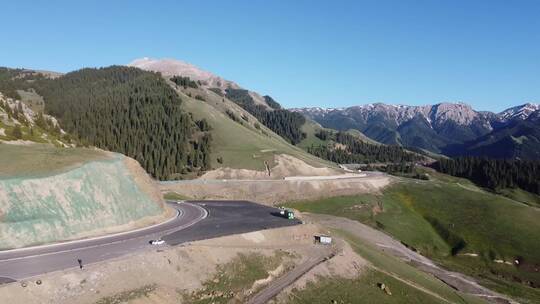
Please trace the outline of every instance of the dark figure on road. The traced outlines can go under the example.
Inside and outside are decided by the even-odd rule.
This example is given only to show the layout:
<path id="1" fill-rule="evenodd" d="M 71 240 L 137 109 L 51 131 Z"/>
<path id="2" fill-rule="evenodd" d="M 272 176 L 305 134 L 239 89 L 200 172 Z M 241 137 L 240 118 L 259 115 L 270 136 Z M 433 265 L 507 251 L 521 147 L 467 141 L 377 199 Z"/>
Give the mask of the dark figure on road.
<path id="1" fill-rule="evenodd" d="M 82 271 L 83 267 L 82 260 L 80 259 L 77 260 L 80 268 Z"/>

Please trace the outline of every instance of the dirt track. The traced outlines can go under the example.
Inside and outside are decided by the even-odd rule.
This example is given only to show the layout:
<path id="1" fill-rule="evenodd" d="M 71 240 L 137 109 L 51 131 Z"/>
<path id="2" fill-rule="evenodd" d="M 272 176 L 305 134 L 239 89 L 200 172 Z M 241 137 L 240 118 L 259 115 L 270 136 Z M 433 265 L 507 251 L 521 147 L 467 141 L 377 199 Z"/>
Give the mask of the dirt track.
<path id="1" fill-rule="evenodd" d="M 316 266 L 330 258 L 335 254 L 333 250 L 330 249 L 326 250 L 314 251 L 311 256 L 304 262 L 282 276 L 272 281 L 269 286 L 266 287 L 247 302 L 249 304 L 263 304 L 267 302 L 302 276 Z"/>
<path id="2" fill-rule="evenodd" d="M 175 192 L 194 199 L 223 199 L 250 200 L 271 205 L 288 201 L 313 199 L 318 198 L 345 195 L 352 195 L 360 193 L 371 193 L 379 191 L 390 183 L 392 178 L 386 175 L 378 174 L 372 174 L 365 177 L 351 178 L 342 178 L 318 180 L 309 179 L 285 180 L 197 180 L 182 182 L 168 182 L 160 184 L 160 189 L 164 192 Z"/>

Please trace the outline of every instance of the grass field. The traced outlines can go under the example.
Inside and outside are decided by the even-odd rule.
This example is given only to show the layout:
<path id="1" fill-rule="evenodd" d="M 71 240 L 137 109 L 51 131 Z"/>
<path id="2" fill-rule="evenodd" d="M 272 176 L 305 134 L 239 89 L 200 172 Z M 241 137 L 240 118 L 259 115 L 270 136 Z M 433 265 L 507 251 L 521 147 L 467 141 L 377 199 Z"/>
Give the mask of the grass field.
<path id="1" fill-rule="evenodd" d="M 504 190 L 500 190 L 500 194 L 507 197 L 519 202 L 521 202 L 528 205 L 536 207 L 540 207 L 540 195 L 536 195 L 536 194 L 519 189 L 502 189 Z"/>
<path id="2" fill-rule="evenodd" d="M 84 162 L 95 160 L 100 160 L 109 158 L 110 156 L 98 150 L 87 149 L 83 148 L 57 148 L 50 145 L 41 144 L 23 145 L 0 144 L 0 178 L 24 176 L 25 177 L 51 175 L 65 171 Z"/>
<path id="3" fill-rule="evenodd" d="M 486 286 L 518 298 L 525 302 L 540 298 L 540 290 L 527 286 L 531 284 L 540 285 L 540 224 L 539 220 L 540 210 L 502 196 L 483 191 L 468 181 L 431 172 L 432 180 L 427 182 L 405 179 L 387 188 L 382 195 L 364 195 L 324 199 L 310 202 L 294 202 L 286 205 L 302 211 L 330 214 L 345 217 L 362 222 L 385 231 L 415 249 L 445 266 L 477 277 Z M 512 263 L 517 259 L 521 260 L 519 266 L 494 262 L 500 260 Z M 477 258 L 463 254 L 465 253 L 478 254 Z"/>
<path id="4" fill-rule="evenodd" d="M 185 200 L 189 200 L 190 198 L 186 196 L 179 194 L 175 192 L 168 192 L 164 194 L 163 197 L 166 200 L 174 200 L 178 201 Z"/>
<path id="5" fill-rule="evenodd" d="M 430 295 L 424 293 L 394 278 L 374 270 L 370 270 L 368 273 L 357 279 L 331 278 L 322 278 L 316 283 L 309 283 L 306 288 L 293 293 L 288 302 L 292 304 L 304 304 L 331 303 L 333 299 L 339 303 L 448 303 Z M 382 282 L 390 289 L 391 295 L 388 295 L 377 286 Z"/>
<path id="6" fill-rule="evenodd" d="M 191 94 L 204 94 L 205 101 L 198 100 L 187 96 L 182 93 L 183 106 L 186 111 L 191 113 L 195 119 L 206 119 L 211 126 L 213 139 L 211 155 L 213 167 L 227 167 L 241 169 L 265 170 L 265 161 L 272 164 L 275 154 L 288 154 L 300 159 L 313 166 L 317 167 L 334 165 L 309 154 L 300 148 L 290 144 L 267 128 L 260 125 L 260 129 L 255 128 L 255 119 L 247 113 L 248 121 L 236 122 L 229 118 L 225 112 L 226 110 L 237 111 L 239 118 L 243 112 L 237 105 L 212 92 L 203 91 Z M 222 164 L 217 161 L 220 156 L 223 160 Z"/>

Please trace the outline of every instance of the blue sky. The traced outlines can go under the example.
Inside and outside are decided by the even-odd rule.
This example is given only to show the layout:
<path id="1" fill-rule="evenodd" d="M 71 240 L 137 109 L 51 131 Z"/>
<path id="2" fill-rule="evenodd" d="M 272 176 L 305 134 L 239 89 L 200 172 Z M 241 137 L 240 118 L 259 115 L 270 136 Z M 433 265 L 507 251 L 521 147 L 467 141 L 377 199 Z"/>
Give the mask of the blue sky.
<path id="1" fill-rule="evenodd" d="M 315 106 L 336 107 L 378 102 L 419 105 L 448 101 L 468 102 L 477 109 L 497 111 L 526 102 L 540 102 L 540 1 L 436 1 L 406 0 L 384 1 L 157 1 L 76 1 L 1 1 L 0 5 L 2 18 L 0 54 L 0 66 L 25 67 L 66 72 L 84 67 L 125 64 L 138 57 L 173 58 L 185 60 L 263 94 L 269 94 L 287 107 Z"/>

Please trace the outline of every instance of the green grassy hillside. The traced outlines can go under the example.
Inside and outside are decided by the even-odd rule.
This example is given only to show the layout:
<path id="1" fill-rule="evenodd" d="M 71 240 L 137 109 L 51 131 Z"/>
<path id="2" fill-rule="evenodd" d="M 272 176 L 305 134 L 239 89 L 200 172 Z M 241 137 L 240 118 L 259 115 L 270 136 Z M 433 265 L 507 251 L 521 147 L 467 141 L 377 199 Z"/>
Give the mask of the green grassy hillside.
<path id="1" fill-rule="evenodd" d="M 329 143 L 327 142 L 329 141 L 324 141 L 314 135 L 323 128 L 317 123 L 309 119 L 306 119 L 306 121 L 302 127 L 302 132 L 306 133 L 306 137 L 297 145 L 300 147 L 304 149 L 306 149 L 313 145 L 316 146 Z"/>
<path id="2" fill-rule="evenodd" d="M 314 135 L 321 130 L 332 131 L 332 129 L 325 128 L 320 125 L 312 120 L 307 118 L 306 121 L 302 127 L 302 132 L 306 133 L 306 137 L 296 146 L 306 149 L 312 146 L 317 146 L 330 143 L 330 140 L 322 140 Z M 356 137 L 362 141 L 370 144 L 381 145 L 378 142 L 369 138 L 359 131 L 354 129 L 351 129 L 346 132 Z"/>
<path id="3" fill-rule="evenodd" d="M 181 95 L 183 102 L 182 106 L 186 112 L 192 113 L 195 120 L 205 119 L 211 127 L 212 139 L 212 147 L 211 151 L 212 167 L 227 167 L 241 169 L 265 170 L 265 161 L 272 164 L 274 154 L 288 154 L 304 161 L 309 164 L 317 167 L 334 165 L 309 154 L 300 148 L 292 145 L 261 124 L 250 114 L 231 101 L 209 90 L 198 88 L 191 88 L 183 89 L 181 87 L 176 90 Z"/>
<path id="4" fill-rule="evenodd" d="M 519 202 L 526 204 L 531 206 L 540 207 L 540 195 L 535 194 L 527 191 L 522 190 L 518 188 L 514 188 L 516 189 L 505 189 L 499 190 L 500 194 Z"/>
<path id="5" fill-rule="evenodd" d="M 540 273 L 537 269 L 540 265 L 540 210 L 517 201 L 482 190 L 467 180 L 430 172 L 432 181 L 421 181 L 405 179 L 387 188 L 382 195 L 361 195 L 290 203 L 289 206 L 304 211 L 337 215 L 353 219 L 383 230 L 416 250 L 440 263 L 445 267 L 475 276 L 485 286 L 517 298 L 526 303 L 531 303 L 540 298 L 540 291 L 530 286 L 540 286 Z M 514 264 L 515 259 L 519 261 L 519 265 Z"/>
<path id="6" fill-rule="evenodd" d="M 352 249 L 369 262 L 370 264 L 363 269 L 358 278 L 350 279 L 335 277 L 322 277 L 316 282 L 307 284 L 306 288 L 301 290 L 293 290 L 289 297 L 287 303 L 311 303 L 317 304 L 330 303 L 334 300 L 338 303 L 464 303 L 485 303 L 481 299 L 455 291 L 449 286 L 427 274 L 386 253 L 362 240 L 358 239 L 347 231 L 338 230 L 332 232 L 343 238 L 351 245 Z M 389 289 L 392 295 L 387 294 L 378 287 L 383 282 Z"/>

